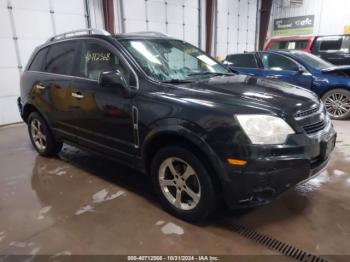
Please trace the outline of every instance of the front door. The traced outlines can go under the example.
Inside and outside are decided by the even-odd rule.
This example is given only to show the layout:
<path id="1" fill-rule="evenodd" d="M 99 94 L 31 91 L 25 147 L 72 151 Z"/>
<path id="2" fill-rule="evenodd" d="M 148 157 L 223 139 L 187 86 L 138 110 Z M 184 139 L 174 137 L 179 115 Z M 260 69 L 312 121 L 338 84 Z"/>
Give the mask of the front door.
<path id="1" fill-rule="evenodd" d="M 309 89 L 311 89 L 312 85 L 312 76 L 299 64 L 295 61 L 285 56 L 280 54 L 264 52 L 259 53 L 264 68 L 262 71 L 262 76 L 269 79 L 276 79 L 290 83 L 299 86 Z M 301 70 L 302 67 L 304 71 Z"/>
<path id="2" fill-rule="evenodd" d="M 111 45 L 101 40 L 86 40 L 82 42 L 81 51 L 79 58 L 80 62 L 76 74 L 78 78 L 74 79 L 72 83 L 72 96 L 75 100 L 75 110 L 78 141 L 83 145 L 98 148 L 105 153 L 116 155 L 124 160 L 131 160 L 137 148 L 137 143 L 134 136 L 134 119 L 137 112 L 135 109 L 133 98 L 127 96 L 117 88 L 105 88 L 100 86 L 98 80 L 101 72 L 113 71 L 117 69 L 122 73 L 129 84 L 131 89 L 136 89 L 135 75 L 131 69 L 121 57 L 118 51 Z"/>

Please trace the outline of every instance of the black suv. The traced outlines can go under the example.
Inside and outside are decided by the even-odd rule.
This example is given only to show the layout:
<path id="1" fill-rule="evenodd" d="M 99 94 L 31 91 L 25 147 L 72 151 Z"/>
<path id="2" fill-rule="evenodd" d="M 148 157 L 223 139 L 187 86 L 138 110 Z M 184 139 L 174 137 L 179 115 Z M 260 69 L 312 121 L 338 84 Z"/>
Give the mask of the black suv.
<path id="1" fill-rule="evenodd" d="M 89 30 L 68 33 L 54 37 L 35 50 L 21 78 L 21 96 L 18 101 L 21 116 L 27 124 L 32 144 L 41 155 L 50 156 L 60 152 L 63 142 L 113 158 L 124 164 L 148 174 L 165 209 L 183 219 L 193 221 L 204 217 L 213 211 L 221 196 L 230 207 L 249 206 L 267 203 L 275 196 L 302 181 L 308 179 L 324 168 L 335 145 L 336 134 L 323 105 L 314 93 L 283 82 L 242 75 L 236 75 L 195 47 L 183 41 L 155 33 L 108 35 Z"/>

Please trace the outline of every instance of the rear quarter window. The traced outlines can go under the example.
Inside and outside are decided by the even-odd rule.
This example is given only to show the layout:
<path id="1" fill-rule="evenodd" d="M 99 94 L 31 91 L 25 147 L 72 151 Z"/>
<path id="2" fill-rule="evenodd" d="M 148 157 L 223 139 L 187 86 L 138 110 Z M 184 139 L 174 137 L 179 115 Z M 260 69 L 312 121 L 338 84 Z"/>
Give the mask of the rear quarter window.
<path id="1" fill-rule="evenodd" d="M 28 70 L 33 71 L 42 71 L 42 70 L 45 60 L 48 49 L 49 48 L 44 48 L 37 52 L 30 65 L 28 69 Z"/>

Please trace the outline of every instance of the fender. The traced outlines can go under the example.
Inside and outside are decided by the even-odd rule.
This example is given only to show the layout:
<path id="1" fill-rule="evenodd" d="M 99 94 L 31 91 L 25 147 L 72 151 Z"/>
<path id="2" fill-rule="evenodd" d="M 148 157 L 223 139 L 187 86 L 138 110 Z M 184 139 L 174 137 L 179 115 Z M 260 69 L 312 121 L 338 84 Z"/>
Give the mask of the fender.
<path id="1" fill-rule="evenodd" d="M 209 159 L 210 163 L 214 170 L 216 174 L 218 174 L 220 179 L 220 183 L 222 183 L 227 179 L 222 162 L 209 144 L 204 139 L 207 135 L 205 130 L 195 123 L 181 119 L 171 118 L 169 119 L 164 119 L 154 122 L 150 128 L 150 132 L 146 136 L 143 141 L 141 149 L 141 156 L 144 162 L 146 158 L 145 152 L 150 144 L 156 139 L 161 136 L 166 134 L 180 136 L 187 140 L 193 144 L 200 149 L 205 156 Z"/>

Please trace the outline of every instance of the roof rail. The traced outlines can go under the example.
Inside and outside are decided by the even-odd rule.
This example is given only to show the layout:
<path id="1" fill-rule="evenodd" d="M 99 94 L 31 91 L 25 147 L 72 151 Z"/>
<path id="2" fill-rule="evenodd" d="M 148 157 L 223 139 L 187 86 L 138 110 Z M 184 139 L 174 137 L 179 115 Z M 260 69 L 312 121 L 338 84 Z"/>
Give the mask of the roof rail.
<path id="1" fill-rule="evenodd" d="M 137 32 L 133 32 L 123 33 L 119 35 L 141 35 L 150 36 L 154 36 L 158 37 L 156 36 L 170 37 L 169 35 L 164 33 L 153 31 L 141 31 Z"/>
<path id="2" fill-rule="evenodd" d="M 111 35 L 110 33 L 104 30 L 92 28 L 85 28 L 87 29 L 83 29 L 71 31 L 55 35 L 48 39 L 47 42 L 55 41 L 56 40 L 68 38 L 73 36 L 86 35 Z"/>

